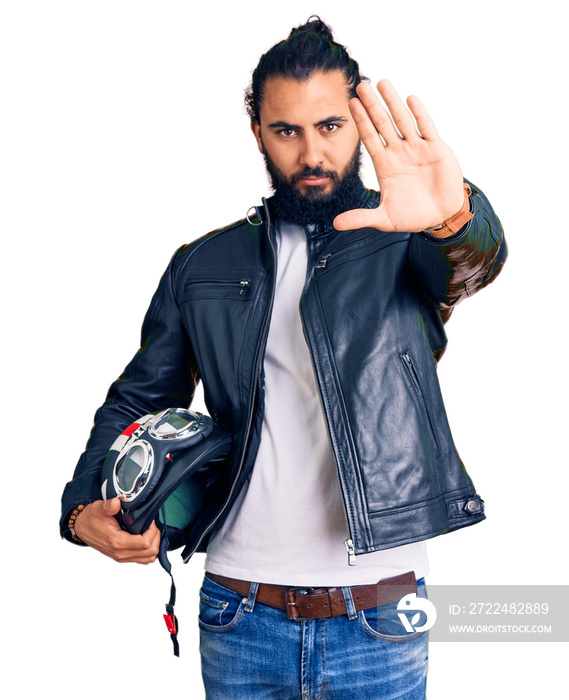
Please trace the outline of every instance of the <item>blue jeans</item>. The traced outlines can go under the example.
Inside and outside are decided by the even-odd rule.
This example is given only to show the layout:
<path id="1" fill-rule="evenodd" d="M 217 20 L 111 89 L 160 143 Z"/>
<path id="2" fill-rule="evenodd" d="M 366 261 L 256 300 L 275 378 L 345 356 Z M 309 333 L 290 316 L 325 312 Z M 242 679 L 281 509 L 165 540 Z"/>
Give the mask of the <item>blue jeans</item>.
<path id="1" fill-rule="evenodd" d="M 389 700 L 425 700 L 428 653 L 428 632 L 405 634 L 397 614 L 397 602 L 357 613 L 354 609 L 349 587 L 343 590 L 349 613 L 338 617 L 300 621 L 289 620 L 285 611 L 255 602 L 258 583 L 251 585 L 248 597 L 244 597 L 211 580 L 206 574 L 200 594 L 200 610 L 199 617 L 202 672 L 207 700 Z M 423 578 L 418 583 L 418 596 L 426 597 L 425 584 Z"/>

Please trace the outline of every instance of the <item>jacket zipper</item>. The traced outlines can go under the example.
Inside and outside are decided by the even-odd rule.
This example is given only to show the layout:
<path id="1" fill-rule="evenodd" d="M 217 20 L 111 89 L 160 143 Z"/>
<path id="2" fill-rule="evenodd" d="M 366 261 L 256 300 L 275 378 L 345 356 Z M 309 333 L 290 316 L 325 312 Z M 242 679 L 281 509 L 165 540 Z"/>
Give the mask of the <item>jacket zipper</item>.
<path id="1" fill-rule="evenodd" d="M 320 385 L 312 351 L 302 313 L 300 311 L 300 316 L 305 338 L 309 348 L 309 352 L 316 381 L 319 399 L 322 412 L 323 413 L 327 436 L 331 451 L 334 459 L 336 480 L 340 491 L 343 510 L 343 514 L 348 537 L 344 542 L 348 556 L 348 565 L 353 566 L 357 565 L 357 559 L 355 553 L 355 548 L 350 530 L 345 499 L 339 475 L 339 467 L 336 455 L 333 446 L 328 421 L 320 388 Z M 325 267 L 327 259 L 331 255 L 326 255 L 321 258 L 317 267 Z M 324 261 L 323 265 L 319 264 Z"/>
<path id="2" fill-rule="evenodd" d="M 348 242 L 335 249 L 330 253 L 325 254 L 321 256 L 316 265 L 316 268 L 321 269 L 326 268 L 329 261 L 332 256 L 336 257 L 339 253 L 343 253 L 347 249 L 351 248 L 352 250 L 358 247 L 352 242 Z"/>
<path id="3" fill-rule="evenodd" d="M 218 287 L 230 287 L 228 288 L 240 287 L 239 295 L 242 296 L 246 289 L 250 288 L 250 280 L 246 279 L 240 280 L 230 280 L 208 279 L 196 279 L 188 282 L 185 286 L 197 285 L 208 286 L 210 285 Z"/>
<path id="4" fill-rule="evenodd" d="M 323 401 L 321 394 L 319 385 L 317 381 L 319 399 L 324 418 L 328 440 L 335 465 L 335 474 L 338 485 L 340 491 L 343 510 L 343 514 L 348 538 L 344 542 L 348 556 L 348 562 L 349 566 L 353 566 L 357 565 L 357 561 L 355 553 L 355 548 L 350 531 L 346 505 L 339 475 L 339 468 L 331 437 Z M 316 378 L 317 378 L 316 370 L 313 359 L 312 361 L 313 370 Z"/>
<path id="5" fill-rule="evenodd" d="M 418 374 L 413 361 L 410 355 L 406 350 L 400 355 L 419 401 L 422 411 L 426 419 L 429 434 L 435 451 L 438 452 L 438 445 L 432 421 L 423 390 L 420 383 Z"/>
<path id="6" fill-rule="evenodd" d="M 184 559 L 186 564 L 193 555 L 205 537 L 222 515 L 231 499 L 244 464 L 248 444 L 255 410 L 255 402 L 257 394 L 257 389 L 261 363 L 262 353 L 269 327 L 269 323 L 275 294 L 276 280 L 276 266 L 277 264 L 276 253 L 273 242 L 270 235 L 271 222 L 268 207 L 264 197 L 263 202 L 267 219 L 267 233 L 271 247 L 273 258 L 275 273 L 273 277 L 273 282 L 270 299 L 260 344 L 258 350 L 256 364 L 254 372 L 254 379 L 250 405 L 250 409 L 241 458 L 238 469 L 225 502 L 215 518 L 203 532 L 192 550 Z"/>

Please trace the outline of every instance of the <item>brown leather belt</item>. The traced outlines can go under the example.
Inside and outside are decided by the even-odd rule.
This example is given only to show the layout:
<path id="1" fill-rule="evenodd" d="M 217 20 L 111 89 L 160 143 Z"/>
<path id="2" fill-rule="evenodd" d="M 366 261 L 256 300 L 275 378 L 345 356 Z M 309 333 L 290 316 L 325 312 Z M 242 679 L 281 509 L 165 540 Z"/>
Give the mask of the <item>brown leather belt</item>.
<path id="1" fill-rule="evenodd" d="M 258 586 L 256 601 L 286 611 L 290 619 L 297 620 L 336 617 L 346 613 L 346 604 L 341 587 L 292 587 L 262 583 Z M 375 584 L 354 586 L 350 588 L 356 611 L 364 610 L 398 601 L 406 595 L 412 593 L 418 593 L 415 575 L 413 571 L 382 580 Z M 251 583 L 207 572 L 207 577 L 242 596 L 248 596 Z"/>

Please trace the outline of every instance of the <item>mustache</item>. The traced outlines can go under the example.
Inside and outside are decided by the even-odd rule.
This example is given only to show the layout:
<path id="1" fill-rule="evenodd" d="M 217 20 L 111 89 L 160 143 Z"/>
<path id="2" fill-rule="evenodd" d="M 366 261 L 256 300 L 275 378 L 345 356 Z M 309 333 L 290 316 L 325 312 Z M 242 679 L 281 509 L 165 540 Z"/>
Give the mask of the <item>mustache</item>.
<path id="1" fill-rule="evenodd" d="M 326 171 L 319 166 L 312 168 L 306 166 L 305 168 L 290 177 L 290 183 L 295 184 L 305 177 L 327 177 L 331 179 L 336 183 L 340 180 L 338 173 L 334 171 Z"/>

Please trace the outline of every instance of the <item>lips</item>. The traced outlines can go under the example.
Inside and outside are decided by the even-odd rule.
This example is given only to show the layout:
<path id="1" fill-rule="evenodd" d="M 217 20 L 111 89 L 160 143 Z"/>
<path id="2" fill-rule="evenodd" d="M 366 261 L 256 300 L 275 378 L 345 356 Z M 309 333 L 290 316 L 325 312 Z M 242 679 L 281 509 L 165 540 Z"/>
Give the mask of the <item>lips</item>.
<path id="1" fill-rule="evenodd" d="M 325 184 L 329 181 L 329 177 L 306 177 L 300 179 L 300 182 L 308 186 L 317 186 Z"/>

